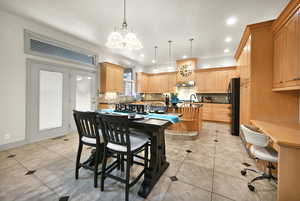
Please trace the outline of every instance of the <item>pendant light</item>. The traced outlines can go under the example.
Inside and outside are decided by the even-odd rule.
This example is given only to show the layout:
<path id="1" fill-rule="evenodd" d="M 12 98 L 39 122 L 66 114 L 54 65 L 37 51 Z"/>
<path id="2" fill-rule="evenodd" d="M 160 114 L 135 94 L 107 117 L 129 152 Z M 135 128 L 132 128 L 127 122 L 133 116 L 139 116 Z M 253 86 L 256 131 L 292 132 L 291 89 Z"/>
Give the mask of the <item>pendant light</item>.
<path id="1" fill-rule="evenodd" d="M 171 45 L 173 41 L 170 40 L 168 41 L 169 45 L 169 62 L 168 69 L 171 69 L 169 70 L 173 69 L 172 58 Z"/>
<path id="2" fill-rule="evenodd" d="M 194 40 L 192 37 L 190 40 L 189 38 L 190 44 L 190 58 L 192 58 L 193 54 L 193 40 Z"/>
<path id="3" fill-rule="evenodd" d="M 158 65 L 157 56 L 158 48 L 156 45 L 154 48 L 154 60 L 152 60 L 152 63 L 156 64 L 155 65 L 154 71 L 157 71 L 158 69 Z"/>
<path id="4" fill-rule="evenodd" d="M 193 56 L 193 40 L 194 40 L 192 37 L 190 40 L 189 38 L 190 44 L 190 58 L 194 57 Z M 193 70 L 192 63 L 189 63 L 188 66 L 188 70 Z"/>
<path id="5" fill-rule="evenodd" d="M 143 47 L 140 41 L 139 41 L 134 33 L 129 31 L 128 28 L 128 26 L 126 20 L 126 0 L 124 0 L 124 13 L 122 26 L 120 30 L 115 29 L 108 37 L 106 44 L 107 47 L 115 49 L 122 49 L 135 50 L 139 50 L 143 48 Z"/>

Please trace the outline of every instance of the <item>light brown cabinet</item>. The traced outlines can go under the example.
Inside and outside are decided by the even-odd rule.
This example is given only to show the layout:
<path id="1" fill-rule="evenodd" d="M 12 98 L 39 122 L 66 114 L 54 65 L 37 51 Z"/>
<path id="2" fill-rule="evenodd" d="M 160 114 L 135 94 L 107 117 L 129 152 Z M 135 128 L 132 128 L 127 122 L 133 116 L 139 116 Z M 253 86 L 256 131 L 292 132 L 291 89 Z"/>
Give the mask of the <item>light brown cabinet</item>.
<path id="1" fill-rule="evenodd" d="M 171 93 L 174 92 L 175 92 L 176 88 L 176 83 L 177 85 L 176 80 L 176 73 L 174 72 L 166 74 L 168 75 L 168 88 L 167 92 Z"/>
<path id="2" fill-rule="evenodd" d="M 277 80 L 280 80 L 281 74 L 277 74 L 273 76 L 273 53 L 274 49 L 273 42 L 273 36 L 272 29 L 273 21 L 269 21 L 247 26 L 239 46 L 235 55 L 240 73 L 240 124 L 250 124 L 250 120 L 257 119 L 264 119 L 271 121 L 291 122 L 296 121 L 298 117 L 297 113 L 298 95 L 293 93 L 286 93 L 282 94 L 277 92 L 272 92 L 273 85 L 272 81 L 275 76 Z M 278 43 L 278 47 L 283 44 Z"/>
<path id="3" fill-rule="evenodd" d="M 203 103 L 203 112 L 202 119 L 208 121 L 226 122 L 227 123 L 231 122 L 231 105 L 229 104 L 221 104 L 207 103 Z"/>
<path id="4" fill-rule="evenodd" d="M 198 93 L 227 93 L 227 91 L 228 85 L 231 79 L 235 77 L 239 77 L 238 71 L 237 71 L 236 67 L 228 67 L 224 68 L 219 68 L 205 69 L 197 70 L 196 77 L 196 85 Z"/>
<path id="5" fill-rule="evenodd" d="M 149 89 L 148 84 L 149 86 L 149 75 L 145 73 L 141 72 L 138 72 L 136 78 L 137 76 L 137 92 L 140 93 L 148 93 Z"/>
<path id="6" fill-rule="evenodd" d="M 170 93 L 175 91 L 176 81 L 176 74 L 177 73 L 174 72 L 170 73 L 163 73 L 155 74 L 141 73 L 137 73 L 137 91 L 140 93 L 165 93 L 169 92 Z"/>
<path id="7" fill-rule="evenodd" d="M 198 93 L 227 93 L 228 85 L 231 79 L 235 77 L 239 77 L 239 72 L 236 67 L 225 67 L 223 68 L 216 68 L 196 70 L 195 76 L 196 88 Z M 141 73 L 137 73 L 137 91 L 140 93 L 171 93 L 176 91 L 176 85 L 178 81 L 176 72 L 172 72 L 168 73 L 161 73 L 155 74 Z"/>
<path id="8" fill-rule="evenodd" d="M 300 89 L 300 55 L 299 57 L 300 51 L 300 15 L 298 10 L 280 30 L 275 33 L 274 38 L 274 58 L 273 81 L 273 90 L 281 90 Z"/>
<path id="9" fill-rule="evenodd" d="M 112 92 L 122 93 L 124 88 L 123 83 L 123 78 L 124 70 L 122 67 L 118 65 L 105 62 L 100 64 L 100 91 L 101 93 Z"/>

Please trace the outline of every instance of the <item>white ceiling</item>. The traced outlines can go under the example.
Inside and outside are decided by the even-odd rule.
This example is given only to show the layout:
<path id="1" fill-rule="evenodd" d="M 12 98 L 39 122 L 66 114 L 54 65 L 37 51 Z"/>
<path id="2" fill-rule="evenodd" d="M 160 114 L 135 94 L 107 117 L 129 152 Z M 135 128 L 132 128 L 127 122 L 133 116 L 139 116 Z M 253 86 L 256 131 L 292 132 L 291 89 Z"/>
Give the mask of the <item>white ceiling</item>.
<path id="1" fill-rule="evenodd" d="M 173 46 L 173 55 L 174 59 L 180 58 L 185 54 L 189 55 L 189 38 L 195 38 L 194 45 L 193 55 L 201 58 L 233 55 L 241 37 L 245 25 L 272 19 L 277 17 L 289 0 L 127 0 L 127 19 L 129 27 L 133 28 L 144 47 L 141 51 L 133 52 L 115 52 L 138 61 L 146 66 L 151 64 L 154 53 L 154 46 L 158 45 L 159 62 L 164 63 L 168 61 L 168 40 L 174 41 Z M 25 0 L 0 0 L 0 8 L 7 11 L 23 16 L 28 17 L 66 32 L 104 47 L 108 34 L 117 26 L 121 26 L 123 13 L 123 0 Z M 226 25 L 226 19 L 232 16 L 237 17 L 237 24 L 230 26 Z M 228 35 L 233 39 L 231 43 L 225 43 L 224 40 Z M 231 49 L 229 53 L 224 53 L 225 48 Z M 139 56 L 142 52 L 145 56 L 145 59 Z"/>

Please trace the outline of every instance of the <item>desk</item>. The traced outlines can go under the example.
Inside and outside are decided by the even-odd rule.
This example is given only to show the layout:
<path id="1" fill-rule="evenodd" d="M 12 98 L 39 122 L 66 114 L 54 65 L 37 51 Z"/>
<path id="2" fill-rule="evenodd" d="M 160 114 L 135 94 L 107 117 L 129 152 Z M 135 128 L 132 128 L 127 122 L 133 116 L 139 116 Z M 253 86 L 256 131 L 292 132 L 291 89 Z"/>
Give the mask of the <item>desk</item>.
<path id="1" fill-rule="evenodd" d="M 279 158 L 278 165 L 278 180 L 277 197 L 277 201 L 300 201 L 300 124 L 293 124 L 275 123 L 263 121 L 255 120 L 251 120 L 251 123 L 255 126 L 259 128 L 262 132 L 270 137 L 274 143 L 276 150 L 277 148 Z"/>

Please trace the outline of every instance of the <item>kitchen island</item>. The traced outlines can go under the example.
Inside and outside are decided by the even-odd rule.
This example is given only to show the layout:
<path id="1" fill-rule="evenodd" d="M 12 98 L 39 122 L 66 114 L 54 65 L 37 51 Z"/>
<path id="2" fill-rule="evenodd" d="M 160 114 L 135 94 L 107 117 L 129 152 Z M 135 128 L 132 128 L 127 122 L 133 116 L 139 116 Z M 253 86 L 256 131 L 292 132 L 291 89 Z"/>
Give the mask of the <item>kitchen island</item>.
<path id="1" fill-rule="evenodd" d="M 203 116 L 202 107 L 203 105 L 200 104 L 195 107 L 184 107 L 179 107 L 174 111 L 177 113 L 182 115 L 181 117 L 181 121 L 175 124 L 170 125 L 166 131 L 166 134 L 177 136 L 190 139 L 193 139 L 197 137 L 202 128 L 202 114 Z M 169 108 L 169 111 L 172 112 L 174 108 Z"/>

